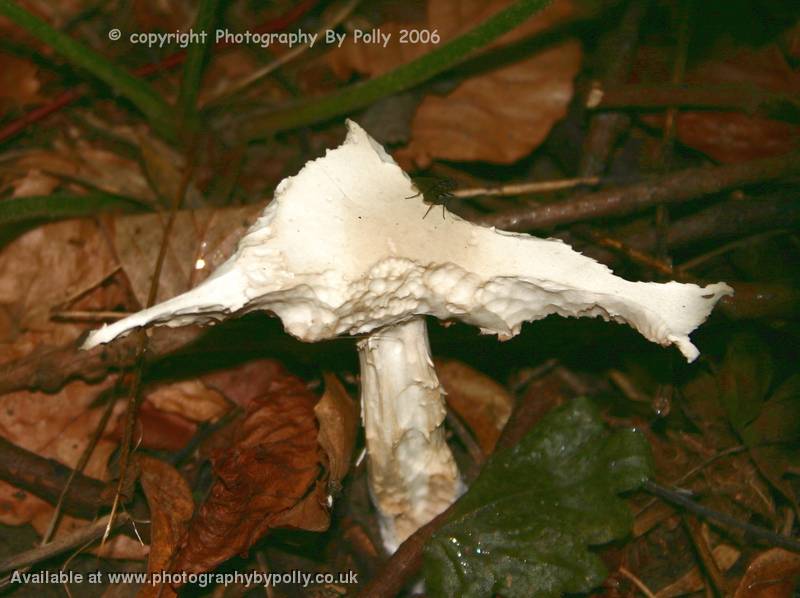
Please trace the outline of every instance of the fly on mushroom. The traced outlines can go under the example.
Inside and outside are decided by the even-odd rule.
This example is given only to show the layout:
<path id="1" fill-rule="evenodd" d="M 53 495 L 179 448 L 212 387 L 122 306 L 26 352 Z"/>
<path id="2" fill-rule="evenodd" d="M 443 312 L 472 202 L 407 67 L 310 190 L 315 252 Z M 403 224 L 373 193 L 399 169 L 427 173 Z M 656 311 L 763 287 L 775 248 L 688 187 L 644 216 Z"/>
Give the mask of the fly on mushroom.
<path id="1" fill-rule="evenodd" d="M 441 205 L 443 219 L 445 219 L 447 204 L 454 196 L 452 192 L 457 188 L 454 179 L 434 177 L 413 177 L 413 182 L 418 192 L 414 195 L 406 197 L 406 199 L 416 198 L 422 195 L 425 203 L 430 206 L 423 217 L 423 220 L 435 205 Z"/>

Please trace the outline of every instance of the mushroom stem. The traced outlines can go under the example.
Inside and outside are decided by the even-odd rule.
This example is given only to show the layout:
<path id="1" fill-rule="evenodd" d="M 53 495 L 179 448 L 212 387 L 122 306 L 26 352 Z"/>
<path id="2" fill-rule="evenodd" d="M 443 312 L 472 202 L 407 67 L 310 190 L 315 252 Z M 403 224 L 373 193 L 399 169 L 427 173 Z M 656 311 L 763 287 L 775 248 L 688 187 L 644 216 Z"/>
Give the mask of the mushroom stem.
<path id="1" fill-rule="evenodd" d="M 458 496 L 463 488 L 453 456 L 446 442 L 443 425 L 446 414 L 442 391 L 432 362 L 425 319 L 419 315 L 399 324 L 382 328 L 358 345 L 361 373 L 362 417 L 366 435 L 369 486 L 373 501 L 378 509 L 382 535 L 386 549 L 391 553 L 411 534 L 448 507 Z"/>

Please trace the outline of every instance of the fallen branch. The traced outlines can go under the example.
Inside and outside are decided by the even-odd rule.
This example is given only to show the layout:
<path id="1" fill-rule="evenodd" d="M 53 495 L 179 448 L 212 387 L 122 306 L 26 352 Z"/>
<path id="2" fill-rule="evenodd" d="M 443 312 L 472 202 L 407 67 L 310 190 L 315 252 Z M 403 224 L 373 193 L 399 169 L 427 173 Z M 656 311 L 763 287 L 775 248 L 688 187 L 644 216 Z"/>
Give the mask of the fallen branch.
<path id="1" fill-rule="evenodd" d="M 749 85 L 697 85 L 668 83 L 668 84 L 624 85 L 608 85 L 596 84 L 589 95 L 586 108 L 598 110 L 621 109 L 641 109 L 662 110 L 674 106 L 722 110 L 732 110 L 760 115 L 770 118 L 795 122 L 800 121 L 800 103 L 795 99 L 781 94 L 777 94 Z"/>
<path id="2" fill-rule="evenodd" d="M 13 556 L 0 562 L 0 572 L 19 570 L 34 564 L 51 558 L 73 548 L 80 547 L 100 538 L 109 522 L 109 518 L 105 517 L 85 527 L 81 528 L 50 543 Z M 115 529 L 131 521 L 131 516 L 127 513 L 119 514 L 114 523 Z"/>
<path id="3" fill-rule="evenodd" d="M 789 536 L 785 536 L 765 528 L 741 521 L 727 514 L 706 507 L 688 498 L 685 494 L 659 485 L 651 481 L 646 481 L 643 486 L 644 490 L 666 502 L 679 506 L 703 519 L 707 519 L 723 526 L 742 531 L 755 539 L 763 541 L 773 546 L 777 546 L 795 552 L 800 552 L 800 540 Z"/>
<path id="4" fill-rule="evenodd" d="M 100 346 L 88 351 L 79 350 L 82 339 L 61 347 L 37 351 L 21 359 L 0 366 L 0 395 L 21 390 L 37 390 L 47 392 L 55 392 L 71 379 L 80 379 L 91 382 L 104 378 L 110 371 L 129 367 L 135 364 L 139 335 L 134 333 L 106 345 Z M 180 329 L 156 328 L 151 332 L 148 350 L 145 356 L 146 363 L 176 351 L 195 340 L 202 332 L 198 327 L 185 327 Z"/>
<path id="5" fill-rule="evenodd" d="M 691 168 L 661 176 L 639 183 L 586 194 L 565 201 L 489 215 L 481 219 L 482 223 L 502 229 L 515 231 L 547 228 L 592 219 L 625 215 L 646 209 L 662 203 L 678 203 L 725 190 L 782 178 L 800 172 L 800 156 L 794 152 L 781 156 L 742 163 L 710 167 Z"/>
<path id="6" fill-rule="evenodd" d="M 0 437 L 0 479 L 29 492 L 46 501 L 55 504 L 73 472 L 70 468 L 52 459 L 45 458 L 15 445 L 4 438 Z M 67 514 L 83 518 L 93 518 L 101 507 L 110 505 L 112 499 L 104 495 L 106 484 L 101 481 L 76 472 L 69 489 L 63 497 L 62 510 Z"/>

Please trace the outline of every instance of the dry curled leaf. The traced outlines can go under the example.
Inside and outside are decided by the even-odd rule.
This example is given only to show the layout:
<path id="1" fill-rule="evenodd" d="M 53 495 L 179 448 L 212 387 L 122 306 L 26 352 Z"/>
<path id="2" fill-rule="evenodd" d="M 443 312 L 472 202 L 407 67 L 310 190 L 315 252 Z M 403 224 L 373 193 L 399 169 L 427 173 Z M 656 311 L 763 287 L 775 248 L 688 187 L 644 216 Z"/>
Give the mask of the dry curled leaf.
<path id="1" fill-rule="evenodd" d="M 736 591 L 735 598 L 789 598 L 796 594 L 792 593 L 800 586 L 800 555 L 778 548 L 773 548 L 760 554 L 751 562 Z"/>
<path id="2" fill-rule="evenodd" d="M 315 407 L 314 411 L 319 423 L 318 443 L 328 456 L 329 483 L 332 489 L 337 489 L 341 481 L 349 471 L 358 427 L 358 409 L 336 376 L 327 372 L 324 376 L 325 384 L 325 393 Z"/>
<path id="3" fill-rule="evenodd" d="M 474 434 L 484 454 L 491 454 L 499 436 L 509 417 L 513 406 L 513 398 L 507 390 L 492 379 L 463 363 L 455 360 L 437 360 L 436 364 L 438 376 L 446 392 L 447 403 L 470 428 Z"/>
<path id="4" fill-rule="evenodd" d="M 317 442 L 317 427 L 314 409 L 316 399 L 299 378 L 285 374 L 273 380 L 266 394 L 251 402 L 244 418 L 236 424 L 232 445 L 218 451 L 212 460 L 216 479 L 205 501 L 195 516 L 178 552 L 173 569 L 197 572 L 209 570 L 232 556 L 243 552 L 272 528 L 283 527 L 317 530 L 328 528 L 328 514 L 324 505 L 325 495 L 324 484 L 320 483 L 322 473 L 320 448 Z"/>
<path id="5" fill-rule="evenodd" d="M 154 573 L 168 569 L 174 552 L 186 531 L 194 509 L 194 505 L 189 485 L 175 468 L 167 463 L 155 458 L 140 454 L 136 457 L 140 470 L 140 481 L 150 509 L 151 538 L 147 572 Z M 169 598 L 176 595 L 173 589 L 167 585 L 162 588 L 158 586 L 144 585 L 139 593 L 137 598 Z"/>
<path id="6" fill-rule="evenodd" d="M 204 422 L 215 421 L 224 415 L 230 407 L 224 396 L 217 390 L 208 387 L 200 380 L 185 380 L 161 386 L 149 393 L 146 398 L 148 402 L 158 409 L 167 413 L 173 413 L 195 422 Z"/>
<path id="7" fill-rule="evenodd" d="M 578 40 L 570 39 L 519 60 L 467 77 L 451 92 L 443 96 L 429 95 L 422 102 L 413 120 L 410 144 L 395 155 L 402 162 L 413 162 L 422 167 L 437 158 L 453 160 L 511 163 L 525 156 L 543 141 L 554 124 L 564 116 L 573 91 L 573 80 L 581 64 L 581 48 Z M 374 76 L 385 72 L 434 48 L 435 44 L 401 42 L 400 29 L 436 31 L 444 43 L 479 24 L 509 4 L 508 0 L 479 1 L 429 0 L 426 23 L 381 23 L 381 31 L 393 34 L 388 45 L 356 43 L 350 39 L 338 52 L 332 53 L 332 68 L 341 75 L 353 70 Z M 571 17 L 575 10 L 570 0 L 556 0 L 539 13 L 498 40 L 491 49 L 537 34 Z"/>

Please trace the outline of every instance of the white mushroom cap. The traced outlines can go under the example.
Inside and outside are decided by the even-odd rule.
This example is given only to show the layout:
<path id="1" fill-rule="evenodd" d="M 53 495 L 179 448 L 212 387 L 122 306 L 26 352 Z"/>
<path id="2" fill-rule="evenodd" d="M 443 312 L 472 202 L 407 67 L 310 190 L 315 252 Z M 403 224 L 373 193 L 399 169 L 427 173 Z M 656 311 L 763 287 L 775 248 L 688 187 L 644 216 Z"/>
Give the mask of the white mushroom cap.
<path id="1" fill-rule="evenodd" d="M 279 315 L 287 331 L 304 341 L 318 341 L 343 333 L 362 334 L 424 314 L 444 319 L 458 319 L 505 338 L 518 334 L 523 322 L 541 319 L 552 313 L 568 316 L 597 316 L 629 324 L 654 343 L 676 345 L 690 362 L 699 354 L 687 336 L 707 318 L 717 300 L 733 291 L 723 282 L 702 288 L 694 284 L 631 282 L 613 275 L 607 267 L 574 251 L 561 241 L 501 231 L 469 223 L 449 212 L 443 220 L 436 209 L 423 219 L 428 208 L 410 180 L 383 148 L 355 123 L 349 120 L 346 142 L 279 184 L 274 199 L 240 242 L 236 253 L 197 288 L 91 333 L 83 348 L 105 343 L 134 328 L 150 324 L 182 325 L 218 320 L 238 311 L 267 310 Z"/>

